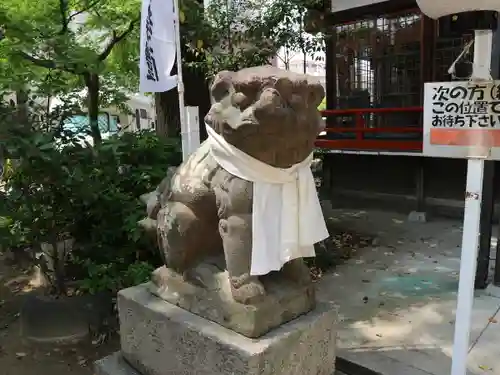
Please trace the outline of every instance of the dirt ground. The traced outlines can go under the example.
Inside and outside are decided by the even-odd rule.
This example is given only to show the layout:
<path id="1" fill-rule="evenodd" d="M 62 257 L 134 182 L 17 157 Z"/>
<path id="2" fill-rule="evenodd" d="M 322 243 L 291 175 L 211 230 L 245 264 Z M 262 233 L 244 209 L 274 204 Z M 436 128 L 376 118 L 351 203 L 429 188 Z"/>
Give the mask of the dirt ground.
<path id="1" fill-rule="evenodd" d="M 21 337 L 19 314 L 23 301 L 23 296 L 32 289 L 30 285 L 31 275 L 20 266 L 11 265 L 4 255 L 0 253 L 0 374 L 6 375 L 93 375 L 92 364 L 94 360 L 101 358 L 117 350 L 119 346 L 117 337 L 109 339 L 101 345 L 93 345 L 90 341 L 76 346 L 57 346 L 42 344 L 35 344 L 28 342 Z"/>
<path id="2" fill-rule="evenodd" d="M 28 342 L 21 335 L 20 313 L 24 300 L 29 293 L 36 292 L 36 281 L 27 267 L 22 267 L 23 263 L 30 264 L 25 260 L 10 261 L 0 250 L 0 375 L 93 375 L 93 361 L 119 350 L 119 339 L 116 334 L 99 345 L 93 344 L 89 338 L 89 342 L 74 346 L 58 346 Z M 317 257 L 311 266 L 312 275 L 316 280 L 322 277 L 323 269 L 328 269 L 349 258 L 356 248 L 367 246 L 373 239 L 369 237 L 355 235 L 329 228 L 333 230 L 331 238 L 324 243 L 325 249 L 317 249 Z M 331 254 L 326 256 L 322 253 Z"/>

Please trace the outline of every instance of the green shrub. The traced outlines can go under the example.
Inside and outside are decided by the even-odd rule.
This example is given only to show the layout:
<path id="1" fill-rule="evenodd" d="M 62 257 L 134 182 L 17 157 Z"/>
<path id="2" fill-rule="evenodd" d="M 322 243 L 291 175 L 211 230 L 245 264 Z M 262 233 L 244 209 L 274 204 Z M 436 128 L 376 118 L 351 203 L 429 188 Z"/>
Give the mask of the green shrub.
<path id="1" fill-rule="evenodd" d="M 22 247 L 27 244 L 26 236 L 27 232 L 25 228 L 20 226 L 20 223 L 15 220 L 12 216 L 14 211 L 11 200 L 8 198 L 7 194 L 0 192 L 0 249 L 6 250 L 11 248 Z"/>
<path id="2" fill-rule="evenodd" d="M 155 189 L 164 176 L 169 166 L 177 165 L 182 161 L 179 141 L 159 138 L 152 132 L 127 133 L 112 137 L 96 147 L 89 147 L 82 138 L 69 133 L 32 131 L 12 139 L 7 146 L 8 157 L 19 159 L 6 180 L 6 198 L 9 208 L 4 217 L 0 230 L 7 234 L 8 240 L 3 240 L 3 245 L 12 246 L 21 239 L 36 248 L 42 243 L 54 244 L 65 238 L 75 238 L 75 245 L 70 254 L 64 256 L 66 271 L 64 277 L 66 281 L 76 280 L 83 290 L 91 292 L 127 286 L 131 283 L 142 282 L 153 266 L 161 263 L 158 252 L 136 223 L 144 216 L 145 208 L 139 200 L 141 194 Z"/>
<path id="3" fill-rule="evenodd" d="M 112 263 L 104 264 L 100 264 L 88 259 L 78 261 L 86 271 L 86 275 L 83 279 L 76 281 L 80 292 L 95 294 L 104 291 L 116 291 L 126 287 L 140 284 L 145 282 L 149 279 L 154 267 L 151 263 L 143 261 L 136 261 L 131 264 L 127 264 L 124 259 L 115 259 Z"/>

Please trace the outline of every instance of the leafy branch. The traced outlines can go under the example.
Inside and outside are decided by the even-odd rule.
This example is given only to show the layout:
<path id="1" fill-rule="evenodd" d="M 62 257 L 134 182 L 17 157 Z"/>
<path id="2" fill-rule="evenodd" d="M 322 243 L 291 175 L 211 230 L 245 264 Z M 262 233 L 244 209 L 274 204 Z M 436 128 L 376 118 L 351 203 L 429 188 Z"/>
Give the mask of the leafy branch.
<path id="1" fill-rule="evenodd" d="M 120 34 L 116 31 L 114 30 L 112 31 L 112 35 L 113 35 L 111 40 L 105 48 L 102 53 L 98 56 L 97 60 L 100 61 L 104 61 L 110 54 L 115 46 L 127 37 L 133 30 L 140 18 L 136 18 L 130 22 L 128 27 L 124 32 Z"/>
<path id="2" fill-rule="evenodd" d="M 104 0 L 93 0 L 95 1 L 90 1 L 87 5 L 78 11 L 73 12 L 68 18 L 65 18 L 65 22 L 63 24 L 63 29 L 61 32 L 62 34 L 64 29 L 65 30 L 67 30 L 67 26 L 79 15 L 83 14 L 89 11 L 95 7 Z M 66 2 L 68 0 L 58 0 L 62 3 Z M 65 24 L 66 28 L 64 28 Z"/>

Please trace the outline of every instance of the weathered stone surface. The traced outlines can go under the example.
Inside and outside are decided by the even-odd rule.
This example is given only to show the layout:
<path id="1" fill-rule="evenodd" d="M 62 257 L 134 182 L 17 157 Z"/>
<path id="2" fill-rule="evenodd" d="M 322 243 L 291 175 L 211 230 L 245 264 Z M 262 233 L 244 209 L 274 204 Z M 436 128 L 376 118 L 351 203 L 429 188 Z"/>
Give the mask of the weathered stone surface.
<path id="1" fill-rule="evenodd" d="M 141 375 L 124 360 L 122 356 L 121 352 L 116 352 L 98 361 L 96 361 L 94 365 L 95 373 L 94 375 Z M 331 375 L 348 375 L 337 370 Z"/>
<path id="2" fill-rule="evenodd" d="M 156 236 L 166 266 L 182 274 L 202 263 L 210 256 L 223 254 L 230 283 L 229 293 L 236 302 L 252 305 L 271 292 L 263 286 L 260 278 L 249 274 L 252 248 L 252 213 L 253 183 L 232 175 L 217 164 L 210 151 L 210 144 L 206 141 L 174 172 L 170 171 L 155 193 L 142 198 L 147 204 L 148 220 L 141 220 L 141 225 Z M 315 139 L 324 126 L 324 122 L 317 108 L 324 96 L 324 89 L 315 78 L 268 66 L 247 68 L 237 72 L 226 71 L 215 75 L 211 89 L 213 104 L 205 119 L 207 125 L 211 127 L 230 144 L 249 155 L 273 167 L 287 168 L 306 159 L 313 150 Z M 311 284 L 307 268 L 300 258 L 284 266 L 283 277 L 305 284 Z"/>
<path id="3" fill-rule="evenodd" d="M 334 373 L 337 309 L 329 304 L 319 304 L 313 311 L 277 328 L 259 339 L 251 339 L 171 304 L 151 294 L 145 284 L 121 291 L 118 297 L 118 304 L 121 326 L 122 355 L 136 369 L 144 375 L 215 375 L 219 374 L 244 375 L 328 375 Z M 111 375 L 122 375 L 121 371 Z"/>
<path id="4" fill-rule="evenodd" d="M 193 270 L 197 276 L 194 283 L 187 281 L 180 275 L 165 267 L 158 268 L 153 275 L 153 282 L 148 284 L 150 291 L 154 294 L 171 303 L 251 338 L 259 337 L 276 327 L 312 310 L 315 305 L 315 290 L 312 284 L 301 285 L 287 281 L 275 274 L 267 275 L 261 279 L 267 293 L 261 300 L 250 305 L 237 302 L 232 298 L 228 272 L 212 264 L 203 264 Z"/>
<path id="5" fill-rule="evenodd" d="M 142 375 L 126 362 L 122 356 L 121 352 L 116 352 L 94 363 L 94 375 Z"/>

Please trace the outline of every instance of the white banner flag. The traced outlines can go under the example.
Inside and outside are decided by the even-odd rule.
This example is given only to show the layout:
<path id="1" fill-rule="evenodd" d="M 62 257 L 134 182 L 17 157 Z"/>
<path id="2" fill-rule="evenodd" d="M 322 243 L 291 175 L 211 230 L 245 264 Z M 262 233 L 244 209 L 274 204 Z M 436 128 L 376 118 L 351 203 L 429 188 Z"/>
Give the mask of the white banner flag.
<path id="1" fill-rule="evenodd" d="M 163 92 L 168 91 L 177 86 L 177 75 L 170 76 L 176 57 L 176 32 L 175 23 L 178 19 L 175 12 L 173 0 L 143 0 L 142 4 L 141 19 L 140 52 L 140 86 L 139 88 L 141 92 Z"/>

